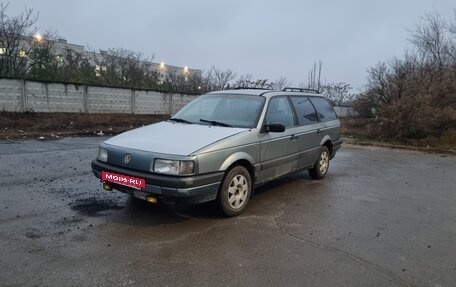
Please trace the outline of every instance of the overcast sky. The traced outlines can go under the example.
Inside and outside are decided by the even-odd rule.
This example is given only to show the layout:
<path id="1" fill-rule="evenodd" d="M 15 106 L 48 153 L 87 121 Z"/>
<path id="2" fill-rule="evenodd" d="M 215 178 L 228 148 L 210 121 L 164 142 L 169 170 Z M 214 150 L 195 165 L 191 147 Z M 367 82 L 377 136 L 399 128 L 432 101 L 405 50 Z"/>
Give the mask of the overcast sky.
<path id="1" fill-rule="evenodd" d="M 273 80 L 283 76 L 296 85 L 307 80 L 307 74 L 314 61 L 322 60 L 323 64 L 323 80 L 327 82 L 346 82 L 358 88 L 366 83 L 366 70 L 380 61 L 387 61 L 395 56 L 401 56 L 408 45 L 408 29 L 413 29 L 426 12 L 437 12 L 448 19 L 454 19 L 455 0 L 432 1 L 410 0 L 355 1 L 351 0 L 314 0 L 310 1 L 288 0 L 275 1 L 245 0 L 218 1 L 214 0 L 122 1 L 81 0 L 75 1 L 49 0 L 10 0 L 8 12 L 10 16 L 16 15 L 27 7 L 39 12 L 38 25 L 41 31 L 52 28 L 71 43 L 81 44 L 96 50 L 120 47 L 142 52 L 146 56 L 156 55 L 153 61 L 206 70 L 213 65 L 222 69 L 231 69 L 240 74 L 252 73 L 255 78 L 266 78 Z"/>

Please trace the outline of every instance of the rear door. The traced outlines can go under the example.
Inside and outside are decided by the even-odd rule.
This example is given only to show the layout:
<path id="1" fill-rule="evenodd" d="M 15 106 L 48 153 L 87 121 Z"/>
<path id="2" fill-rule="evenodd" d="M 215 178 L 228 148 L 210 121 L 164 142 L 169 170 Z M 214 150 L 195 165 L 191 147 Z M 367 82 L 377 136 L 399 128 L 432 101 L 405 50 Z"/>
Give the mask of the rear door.
<path id="1" fill-rule="evenodd" d="M 320 144 L 323 136 L 322 131 L 324 124 L 319 121 L 317 113 L 313 104 L 307 96 L 291 96 L 290 98 L 296 112 L 299 128 L 298 126 L 299 131 L 297 134 L 297 140 L 299 152 L 299 157 L 298 164 L 300 169 L 308 168 L 314 164 L 318 156 L 320 149 Z"/>
<path id="2" fill-rule="evenodd" d="M 321 130 L 322 134 L 321 135 L 322 138 L 328 135 L 333 143 L 334 142 L 340 139 L 340 122 L 333 108 L 329 102 L 325 98 L 321 97 L 310 97 L 311 100 L 317 111 L 318 117 L 320 122 L 324 124 Z"/>

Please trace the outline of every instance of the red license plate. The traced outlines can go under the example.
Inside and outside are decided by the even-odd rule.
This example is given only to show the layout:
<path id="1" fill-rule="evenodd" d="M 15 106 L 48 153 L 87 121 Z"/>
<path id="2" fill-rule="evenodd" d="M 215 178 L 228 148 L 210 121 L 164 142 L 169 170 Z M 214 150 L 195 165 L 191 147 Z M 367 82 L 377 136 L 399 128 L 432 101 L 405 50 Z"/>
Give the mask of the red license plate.
<path id="1" fill-rule="evenodd" d="M 139 189 L 144 188 L 145 188 L 145 180 L 141 178 L 137 178 L 118 174 L 102 171 L 102 180 L 118 184 L 135 188 Z"/>

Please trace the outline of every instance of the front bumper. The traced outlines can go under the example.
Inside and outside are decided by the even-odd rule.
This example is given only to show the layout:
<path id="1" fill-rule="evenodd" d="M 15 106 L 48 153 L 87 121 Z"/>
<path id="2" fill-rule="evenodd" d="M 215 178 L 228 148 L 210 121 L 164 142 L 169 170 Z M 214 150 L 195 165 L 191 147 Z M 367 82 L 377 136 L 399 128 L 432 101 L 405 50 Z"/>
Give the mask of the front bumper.
<path id="1" fill-rule="evenodd" d="M 109 183 L 113 188 L 122 192 L 130 194 L 138 198 L 145 199 L 149 195 L 157 197 L 160 202 L 171 204 L 191 204 L 209 201 L 216 199 L 219 186 L 224 176 L 224 172 L 216 172 L 208 174 L 188 176 L 179 176 L 161 175 L 132 170 L 108 164 L 96 159 L 92 161 L 92 170 L 95 176 L 101 179 L 102 171 L 110 172 L 138 178 L 143 178 L 146 182 L 146 187 L 139 191 L 133 188 L 113 183 Z"/>

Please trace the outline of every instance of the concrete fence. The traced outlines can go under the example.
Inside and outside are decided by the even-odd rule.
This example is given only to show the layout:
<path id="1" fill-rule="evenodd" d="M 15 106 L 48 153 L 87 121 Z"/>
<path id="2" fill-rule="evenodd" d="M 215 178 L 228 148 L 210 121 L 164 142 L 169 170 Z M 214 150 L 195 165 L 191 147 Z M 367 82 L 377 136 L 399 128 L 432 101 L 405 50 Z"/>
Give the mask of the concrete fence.
<path id="1" fill-rule="evenodd" d="M 355 115 L 357 114 L 354 110 L 352 106 L 335 106 L 333 107 L 335 111 L 338 116 L 338 117 L 343 118 Z"/>
<path id="2" fill-rule="evenodd" d="M 172 114 L 198 96 L 194 95 L 171 93 L 165 93 L 147 90 L 138 90 L 122 88 L 115 88 L 73 84 L 55 83 L 15 79 L 0 79 L 0 110 L 6 111 L 17 112 L 33 111 L 36 112 L 65 112 L 88 113 L 119 113 L 142 114 Z"/>

